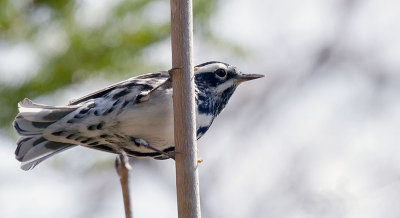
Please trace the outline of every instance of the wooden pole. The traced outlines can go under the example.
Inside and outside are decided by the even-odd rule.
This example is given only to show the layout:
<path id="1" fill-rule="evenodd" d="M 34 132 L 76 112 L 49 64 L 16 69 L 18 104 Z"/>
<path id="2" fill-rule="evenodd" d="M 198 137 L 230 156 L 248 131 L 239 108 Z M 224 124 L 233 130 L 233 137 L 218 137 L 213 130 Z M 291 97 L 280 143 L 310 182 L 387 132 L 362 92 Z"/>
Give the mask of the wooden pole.
<path id="1" fill-rule="evenodd" d="M 196 116 L 194 94 L 194 82 L 193 47 L 192 0 L 171 0 L 171 32 L 172 54 L 172 64 L 173 68 L 170 72 L 173 84 L 174 131 L 175 143 L 176 178 L 178 209 L 178 218 L 201 218 L 200 205 L 199 182 L 197 167 L 197 147 L 196 143 L 195 120 Z"/>
<path id="2" fill-rule="evenodd" d="M 133 218 L 132 213 L 130 200 L 129 181 L 129 171 L 131 170 L 131 166 L 130 166 L 128 157 L 124 151 L 122 151 L 122 153 L 116 158 L 115 165 L 116 170 L 120 178 L 120 180 L 122 191 L 124 204 L 125 212 L 125 217 L 128 218 Z"/>

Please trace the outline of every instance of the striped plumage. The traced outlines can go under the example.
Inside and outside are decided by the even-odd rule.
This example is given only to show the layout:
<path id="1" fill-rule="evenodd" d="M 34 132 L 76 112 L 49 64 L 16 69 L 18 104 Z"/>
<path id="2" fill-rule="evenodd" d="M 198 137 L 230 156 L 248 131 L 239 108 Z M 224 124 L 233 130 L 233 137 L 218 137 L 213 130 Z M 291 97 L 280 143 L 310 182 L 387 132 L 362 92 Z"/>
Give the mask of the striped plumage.
<path id="1" fill-rule="evenodd" d="M 120 153 L 122 148 L 129 156 L 138 157 L 152 157 L 158 159 L 163 159 L 171 157 L 174 151 L 172 97 L 172 82 L 168 72 L 159 72 L 131 78 L 71 102 L 66 106 L 57 107 L 37 104 L 26 98 L 18 104 L 19 113 L 14 120 L 14 127 L 21 137 L 17 142 L 18 146 L 15 152 L 17 159 L 22 162 L 21 169 L 30 170 L 42 161 L 55 154 L 66 149 L 79 145 L 114 153 Z M 238 85 L 244 81 L 262 77 L 261 75 L 249 74 L 243 74 L 233 66 L 220 62 L 208 62 L 195 67 L 196 100 L 197 106 L 197 138 L 201 137 L 208 130 L 214 119 L 223 109 Z"/>

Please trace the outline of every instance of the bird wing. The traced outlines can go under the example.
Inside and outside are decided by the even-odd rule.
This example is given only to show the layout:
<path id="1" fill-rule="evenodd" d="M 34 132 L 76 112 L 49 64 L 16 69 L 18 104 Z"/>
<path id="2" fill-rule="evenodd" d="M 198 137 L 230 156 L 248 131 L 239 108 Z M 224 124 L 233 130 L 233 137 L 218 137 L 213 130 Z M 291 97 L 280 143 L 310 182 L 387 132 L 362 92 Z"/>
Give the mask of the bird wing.
<path id="1" fill-rule="evenodd" d="M 80 103 L 84 102 L 88 100 L 97 98 L 102 97 L 108 94 L 114 90 L 119 88 L 137 86 L 142 86 L 146 85 L 153 86 L 145 92 L 146 96 L 161 86 L 170 79 L 168 72 L 164 71 L 161 72 L 153 73 L 138 76 L 130 78 L 127 80 L 116 83 L 105 88 L 94 92 L 83 97 L 73 100 L 69 101 L 69 105 L 76 105 Z"/>

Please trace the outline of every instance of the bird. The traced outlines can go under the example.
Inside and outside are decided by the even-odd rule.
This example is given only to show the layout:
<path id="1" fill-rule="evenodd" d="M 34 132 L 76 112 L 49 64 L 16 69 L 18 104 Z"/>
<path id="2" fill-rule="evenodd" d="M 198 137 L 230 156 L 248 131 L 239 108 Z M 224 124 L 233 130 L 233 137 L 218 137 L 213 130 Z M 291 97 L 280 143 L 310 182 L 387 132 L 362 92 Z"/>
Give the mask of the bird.
<path id="1" fill-rule="evenodd" d="M 71 101 L 65 106 L 51 106 L 36 103 L 26 98 L 18 103 L 18 112 L 13 123 L 13 127 L 19 135 L 15 152 L 16 159 L 21 163 L 21 169 L 30 170 L 46 159 L 58 153 L 78 145 L 107 152 L 119 154 L 124 151 L 129 157 L 163 159 L 174 158 L 174 134 L 172 88 L 172 80 L 167 70 L 133 77 L 82 97 Z M 208 130 L 216 117 L 221 113 L 238 86 L 243 82 L 263 77 L 261 74 L 245 74 L 232 65 L 217 61 L 210 61 L 194 67 L 195 100 L 196 116 L 196 129 L 197 139 L 201 138 Z"/>

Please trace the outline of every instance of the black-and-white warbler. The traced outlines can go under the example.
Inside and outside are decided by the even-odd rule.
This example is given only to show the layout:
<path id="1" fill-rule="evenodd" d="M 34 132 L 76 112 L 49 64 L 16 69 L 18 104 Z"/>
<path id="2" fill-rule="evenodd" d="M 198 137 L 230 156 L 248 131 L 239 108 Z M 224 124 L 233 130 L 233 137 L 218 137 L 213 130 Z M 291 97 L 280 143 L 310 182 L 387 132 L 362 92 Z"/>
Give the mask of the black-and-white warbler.
<path id="1" fill-rule="evenodd" d="M 21 137 L 17 142 L 18 146 L 15 152 L 17 160 L 22 162 L 21 169 L 28 170 L 33 168 L 40 162 L 57 153 L 78 145 L 114 153 L 126 152 L 128 156 L 139 157 L 151 157 L 157 159 L 165 159 L 173 156 L 174 148 L 172 93 L 172 82 L 168 72 L 158 72 L 134 77 L 70 102 L 67 106 L 50 106 L 37 104 L 28 99 L 21 101 L 18 105 L 19 113 L 12 124 Z M 242 82 L 262 77 L 264 75 L 250 74 L 243 74 L 236 68 L 228 64 L 214 61 L 201 64 L 195 67 L 195 83 L 197 110 L 197 138 L 201 137 L 209 128 L 215 118 L 223 109 L 237 87 Z"/>

